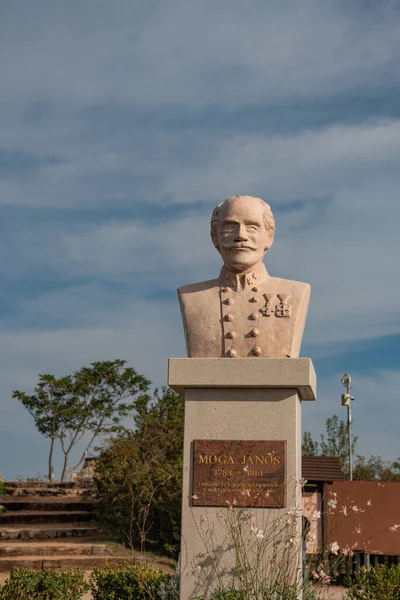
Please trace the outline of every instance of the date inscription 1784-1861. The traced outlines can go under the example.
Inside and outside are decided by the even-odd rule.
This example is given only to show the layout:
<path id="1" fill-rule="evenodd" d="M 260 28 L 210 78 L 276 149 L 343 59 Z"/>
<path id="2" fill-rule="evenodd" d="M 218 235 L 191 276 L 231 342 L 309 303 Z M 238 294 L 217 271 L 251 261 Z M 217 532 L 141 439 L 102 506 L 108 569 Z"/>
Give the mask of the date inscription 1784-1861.
<path id="1" fill-rule="evenodd" d="M 286 453 L 286 441 L 203 440 L 193 440 L 192 492 L 191 501 L 193 506 L 225 506 L 229 505 L 247 507 L 282 508 L 286 506 L 285 479 Z"/>

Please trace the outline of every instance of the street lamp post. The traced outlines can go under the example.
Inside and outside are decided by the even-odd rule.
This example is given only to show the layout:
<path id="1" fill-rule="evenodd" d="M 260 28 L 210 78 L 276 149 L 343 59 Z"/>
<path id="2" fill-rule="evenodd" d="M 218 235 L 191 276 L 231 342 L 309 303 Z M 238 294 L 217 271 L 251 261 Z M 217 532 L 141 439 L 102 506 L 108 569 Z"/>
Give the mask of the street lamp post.
<path id="1" fill-rule="evenodd" d="M 348 424 L 348 437 L 349 459 L 349 478 L 351 482 L 353 479 L 353 471 L 352 448 L 352 424 L 351 401 L 355 399 L 350 395 L 351 385 L 351 378 L 349 374 L 345 373 L 341 380 L 342 385 L 346 388 L 346 393 L 341 395 L 342 406 L 347 406 Z"/>

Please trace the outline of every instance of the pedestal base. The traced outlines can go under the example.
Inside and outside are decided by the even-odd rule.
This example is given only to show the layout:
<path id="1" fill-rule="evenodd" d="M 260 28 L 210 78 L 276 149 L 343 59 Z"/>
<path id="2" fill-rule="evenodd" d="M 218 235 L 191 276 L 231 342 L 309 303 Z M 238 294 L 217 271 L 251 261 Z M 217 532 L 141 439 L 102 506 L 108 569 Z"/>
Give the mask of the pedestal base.
<path id="1" fill-rule="evenodd" d="M 214 590 L 234 584 L 238 577 L 238 561 L 248 560 L 249 565 L 257 568 L 259 576 L 270 577 L 272 569 L 287 568 L 287 577 L 294 582 L 301 576 L 301 429 L 301 397 L 315 400 L 315 374 L 310 359 L 170 359 L 169 384 L 174 390 L 184 391 L 185 405 L 184 459 L 183 476 L 181 562 L 181 600 L 188 600 L 201 595 L 208 599 Z M 193 440 L 272 441 L 285 442 L 285 457 L 282 474 L 285 496 L 283 508 L 260 508 L 260 502 L 249 497 L 261 482 L 272 477 L 265 456 L 232 456 L 228 453 L 193 456 Z M 193 499 L 193 464 L 196 459 L 212 473 L 213 480 L 202 484 L 217 486 L 221 489 L 219 506 L 193 506 L 197 499 Z M 237 498 L 226 492 L 230 480 L 239 461 L 243 467 L 240 482 L 236 484 Z M 290 538 L 281 540 L 277 548 L 278 539 L 290 534 Z M 238 512 L 236 506 L 251 506 Z M 285 560 L 285 565 L 280 565 L 273 560 Z M 223 507 L 225 494 L 229 498 Z M 288 383 L 283 385 L 284 377 Z"/>

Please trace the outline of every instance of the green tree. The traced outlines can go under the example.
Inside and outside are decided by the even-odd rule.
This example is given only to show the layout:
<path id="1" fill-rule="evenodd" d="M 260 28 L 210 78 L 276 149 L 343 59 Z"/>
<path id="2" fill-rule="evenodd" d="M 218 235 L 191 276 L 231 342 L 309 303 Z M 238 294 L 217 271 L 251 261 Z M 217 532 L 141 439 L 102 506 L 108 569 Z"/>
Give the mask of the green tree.
<path id="1" fill-rule="evenodd" d="M 184 406 L 182 398 L 171 390 L 164 388 L 160 393 L 156 390 L 154 398 L 142 396 L 135 403 L 135 417 L 136 431 L 108 442 L 97 460 L 95 479 L 98 491 L 100 513 L 106 525 L 110 524 L 119 537 L 133 545 L 139 543 L 144 552 L 145 542 L 173 554 L 177 552 L 180 535 L 181 494 L 183 434 L 183 416 Z"/>
<path id="2" fill-rule="evenodd" d="M 314 440 L 309 432 L 304 432 L 302 448 L 302 454 L 305 456 L 338 456 L 345 475 L 348 475 L 348 429 L 347 424 L 334 415 L 326 420 L 326 432 L 320 436 L 321 442 L 319 443 Z M 367 458 L 360 455 L 354 455 L 354 451 L 358 438 L 353 436 L 352 442 L 354 460 L 353 465 L 353 480 L 376 481 L 400 481 L 400 458 L 391 462 L 383 460 L 380 456 L 373 455 Z"/>
<path id="3" fill-rule="evenodd" d="M 31 395 L 19 390 L 13 391 L 13 397 L 20 401 L 29 411 L 39 432 L 50 440 L 50 447 L 48 465 L 48 477 L 51 482 L 54 476 L 53 455 L 56 442 L 60 443 L 64 458 L 61 481 L 66 481 L 68 474 L 79 468 L 90 448 L 98 436 L 127 431 L 120 421 L 129 416 L 136 405 L 145 395 L 151 383 L 132 368 L 125 367 L 126 361 L 117 359 L 113 361 L 92 362 L 90 367 L 84 367 L 65 377 L 58 378 L 50 374 L 40 374 L 38 383 Z M 89 435 L 80 459 L 76 465 L 69 467 L 69 458 L 71 450 L 81 441 L 85 434 Z"/>
<path id="4" fill-rule="evenodd" d="M 393 461 L 385 461 L 379 456 L 372 456 L 368 458 L 358 455 L 356 459 L 353 471 L 353 480 L 374 481 L 400 481 L 400 459 Z"/>
<path id="5" fill-rule="evenodd" d="M 325 424 L 326 432 L 320 435 L 320 443 L 313 440 L 310 432 L 304 432 L 303 439 L 303 448 L 306 452 L 304 453 L 310 455 L 310 454 L 324 456 L 338 456 L 341 466 L 346 476 L 349 470 L 348 465 L 349 448 L 348 443 L 348 425 L 336 415 L 334 415 L 327 419 Z M 352 434 L 352 447 L 353 455 L 358 438 Z"/>
<path id="6" fill-rule="evenodd" d="M 314 441 L 311 435 L 311 433 L 306 431 L 303 435 L 302 450 L 302 455 L 305 456 L 315 456 L 319 455 L 319 446 L 318 442 Z"/>
<path id="7" fill-rule="evenodd" d="M 321 450 L 321 455 L 326 456 L 336 456 L 339 458 L 341 466 L 344 472 L 348 475 L 349 442 L 348 425 L 336 415 L 334 415 L 326 420 L 326 433 L 320 436 L 321 440 L 320 444 Z M 352 434 L 352 451 L 354 456 L 355 448 L 358 438 Z"/>

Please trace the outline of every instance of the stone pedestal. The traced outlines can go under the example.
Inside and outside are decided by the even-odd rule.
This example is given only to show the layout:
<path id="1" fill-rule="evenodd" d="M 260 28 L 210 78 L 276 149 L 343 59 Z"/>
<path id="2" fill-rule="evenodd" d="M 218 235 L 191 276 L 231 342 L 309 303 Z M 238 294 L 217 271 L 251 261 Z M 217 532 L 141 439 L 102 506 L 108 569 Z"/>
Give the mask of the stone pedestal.
<path id="1" fill-rule="evenodd" d="M 238 513 L 231 506 L 249 506 L 243 513 L 242 545 L 249 560 L 259 560 L 258 548 L 272 538 L 271 530 L 277 531 L 277 524 L 292 520 L 291 527 L 295 534 L 291 542 L 292 559 L 289 569 L 293 581 L 301 575 L 301 412 L 301 400 L 315 400 L 316 388 L 316 375 L 310 359 L 169 359 L 169 385 L 185 398 L 184 462 L 183 474 L 181 566 L 181 600 L 188 600 L 200 595 L 208 596 L 221 585 L 226 586 L 238 576 L 235 570 L 237 552 L 234 516 Z M 265 456 L 249 456 L 250 464 L 239 449 L 253 446 L 241 442 L 284 442 L 285 452 L 281 474 L 285 498 L 278 501 L 279 507 L 263 508 L 254 496 L 254 487 L 273 475 L 267 473 L 269 467 L 252 463 L 264 462 Z M 221 445 L 223 454 L 201 455 L 199 468 L 211 470 L 213 466 L 205 463 L 216 461 L 213 482 L 193 482 L 194 440 L 210 441 L 210 447 L 215 449 L 219 440 L 230 441 L 237 454 L 230 459 L 229 444 Z M 195 504 L 203 502 L 193 490 L 202 485 L 229 485 L 236 476 L 234 470 L 243 459 L 241 481 L 253 482 L 250 492 L 246 483 L 235 483 L 237 495 L 223 487 L 217 503 L 209 499 L 200 506 Z M 272 546 L 264 552 L 262 568 L 268 569 L 272 555 Z M 264 502 L 269 505 L 271 497 Z M 195 479 L 200 477 L 196 470 Z"/>

